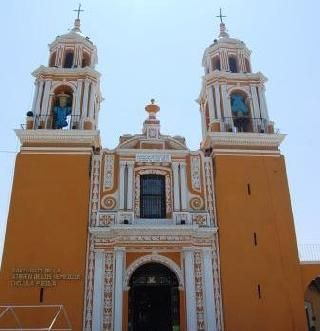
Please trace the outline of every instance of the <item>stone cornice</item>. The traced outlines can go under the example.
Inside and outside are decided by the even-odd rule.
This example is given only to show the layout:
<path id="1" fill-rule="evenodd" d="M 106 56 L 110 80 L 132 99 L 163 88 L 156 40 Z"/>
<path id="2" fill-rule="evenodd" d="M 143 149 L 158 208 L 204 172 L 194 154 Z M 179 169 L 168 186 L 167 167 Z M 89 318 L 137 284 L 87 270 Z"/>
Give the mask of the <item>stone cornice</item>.
<path id="1" fill-rule="evenodd" d="M 204 76 L 204 79 L 206 83 L 213 81 L 219 81 L 223 80 L 235 82 L 245 80 L 246 82 L 250 81 L 256 83 L 263 84 L 267 82 L 267 78 L 260 72 L 254 73 L 235 73 L 224 71 L 223 71 L 216 70 Z"/>
<path id="2" fill-rule="evenodd" d="M 51 67 L 47 67 L 42 65 L 34 71 L 33 70 L 32 75 L 37 78 L 41 76 L 53 76 L 66 77 L 83 75 L 84 76 L 90 76 L 96 79 L 99 79 L 101 75 L 98 71 L 89 67 L 79 68 L 69 68 Z"/>
<path id="3" fill-rule="evenodd" d="M 133 239 L 136 236 L 191 236 L 197 238 L 210 238 L 217 232 L 217 228 L 209 227 L 200 227 L 196 225 L 185 225 L 163 226 L 151 226 L 147 227 L 143 226 L 131 225 L 118 225 L 110 227 L 90 227 L 89 231 L 94 237 L 99 238 L 114 238 L 120 236 L 132 236 Z"/>
<path id="4" fill-rule="evenodd" d="M 278 148 L 281 143 L 284 139 L 286 135 L 284 134 L 276 134 L 254 133 L 244 133 L 222 132 L 209 132 L 206 136 L 203 142 L 202 147 L 206 149 L 209 148 L 216 148 L 229 146 L 242 147 L 253 147 L 274 148 Z"/>
<path id="5" fill-rule="evenodd" d="M 97 130 L 46 130 L 44 129 L 34 130 L 16 129 L 15 132 L 20 141 L 22 145 L 31 144 L 64 144 L 77 145 L 81 144 L 88 145 L 95 147 L 100 147 L 100 132 Z"/>

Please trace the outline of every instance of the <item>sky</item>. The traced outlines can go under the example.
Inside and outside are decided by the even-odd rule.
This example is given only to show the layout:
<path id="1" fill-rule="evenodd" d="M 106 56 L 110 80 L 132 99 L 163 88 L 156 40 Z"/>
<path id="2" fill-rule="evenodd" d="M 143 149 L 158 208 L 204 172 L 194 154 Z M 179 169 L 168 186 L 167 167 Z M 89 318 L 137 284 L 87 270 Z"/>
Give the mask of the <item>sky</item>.
<path id="1" fill-rule="evenodd" d="M 227 17 L 225 21 L 230 36 L 243 40 L 252 51 L 251 60 L 254 72 L 261 71 L 269 80 L 266 85 L 266 95 L 270 118 L 287 137 L 280 149 L 285 156 L 298 243 L 320 243 L 319 208 L 320 169 L 319 142 L 319 103 L 318 99 L 319 59 L 319 22 L 320 2 L 315 0 L 287 0 L 249 1 L 229 0 L 220 1 L 204 0 L 82 0 L 82 6 L 85 11 L 81 15 L 81 30 L 97 45 L 99 61 L 97 68 L 102 74 L 101 83 L 104 100 L 101 106 L 99 122 L 103 148 L 113 148 L 117 145 L 119 136 L 126 133 L 140 133 L 146 114 L 143 107 L 154 97 L 161 108 L 160 115 L 162 133 L 185 136 L 190 149 L 198 149 L 201 139 L 201 124 L 198 106 L 195 101 L 199 95 L 203 70 L 201 64 L 203 52 L 218 35 L 219 23 L 218 15 L 220 6 Z M 1 42 L 0 63 L 1 119 L 0 142 L 0 258 L 3 243 L 16 153 L 20 148 L 13 129 L 19 128 L 32 104 L 34 81 L 31 72 L 48 61 L 48 44 L 72 27 L 78 2 L 69 0 L 30 0 L 26 1 L 10 0 L 1 4 L 0 20 Z"/>

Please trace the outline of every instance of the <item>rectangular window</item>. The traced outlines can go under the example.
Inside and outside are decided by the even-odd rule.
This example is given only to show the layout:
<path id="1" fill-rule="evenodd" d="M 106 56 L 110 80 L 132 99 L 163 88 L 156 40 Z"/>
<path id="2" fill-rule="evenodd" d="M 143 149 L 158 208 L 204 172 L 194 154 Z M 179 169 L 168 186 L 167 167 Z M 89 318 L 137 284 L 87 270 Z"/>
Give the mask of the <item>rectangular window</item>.
<path id="1" fill-rule="evenodd" d="M 140 212 L 141 210 L 140 218 L 166 218 L 166 208 L 165 185 L 165 177 L 160 175 L 144 175 L 140 177 Z"/>

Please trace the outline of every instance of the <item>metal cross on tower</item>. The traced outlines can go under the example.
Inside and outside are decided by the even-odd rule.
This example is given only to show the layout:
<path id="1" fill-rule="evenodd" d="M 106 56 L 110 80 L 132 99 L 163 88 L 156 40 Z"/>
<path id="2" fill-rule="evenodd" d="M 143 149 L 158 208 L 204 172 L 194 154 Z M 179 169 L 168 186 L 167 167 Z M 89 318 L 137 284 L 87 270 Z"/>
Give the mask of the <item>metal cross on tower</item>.
<path id="1" fill-rule="evenodd" d="M 221 23 L 223 23 L 223 18 L 228 17 L 224 15 L 222 15 L 222 10 L 220 7 L 220 14 L 217 16 L 216 17 L 220 18 Z"/>
<path id="2" fill-rule="evenodd" d="M 79 3 L 78 9 L 75 9 L 72 11 L 77 12 L 77 19 L 81 18 L 80 17 L 80 13 L 84 11 L 84 10 L 81 9 L 81 4 Z"/>

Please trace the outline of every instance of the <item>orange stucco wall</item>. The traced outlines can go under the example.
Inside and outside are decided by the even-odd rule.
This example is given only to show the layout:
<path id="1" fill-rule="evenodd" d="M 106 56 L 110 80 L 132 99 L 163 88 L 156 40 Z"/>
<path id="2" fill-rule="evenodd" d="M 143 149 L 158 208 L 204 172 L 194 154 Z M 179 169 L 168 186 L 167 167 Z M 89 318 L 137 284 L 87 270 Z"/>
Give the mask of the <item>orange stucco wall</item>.
<path id="1" fill-rule="evenodd" d="M 227 156 L 219 155 L 214 158 L 215 170 L 215 179 L 220 248 L 221 274 L 225 331 L 237 331 L 301 331 L 306 330 L 306 322 L 303 303 L 304 294 L 302 289 L 300 267 L 298 259 L 297 247 L 284 161 L 283 157 L 257 156 Z M 254 233 L 256 233 L 256 246 L 254 240 Z M 258 285 L 260 285 L 260 299 Z"/>
<path id="2" fill-rule="evenodd" d="M 40 287 L 14 287 L 10 286 L 13 268 L 60 268 L 62 273 L 80 274 L 80 280 L 57 280 L 57 286 L 44 289 L 43 304 L 63 304 L 71 321 L 74 330 L 80 330 L 82 326 L 84 294 L 84 284 L 87 238 L 89 198 L 89 190 L 90 186 L 89 177 L 90 155 L 37 154 L 18 154 L 16 162 L 15 170 L 2 265 L 0 276 L 0 304 L 7 304 L 40 305 Z M 37 312 L 36 316 L 32 312 L 26 321 L 30 322 L 29 326 L 37 327 L 46 314 Z"/>

